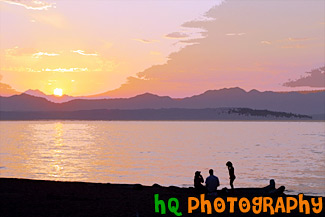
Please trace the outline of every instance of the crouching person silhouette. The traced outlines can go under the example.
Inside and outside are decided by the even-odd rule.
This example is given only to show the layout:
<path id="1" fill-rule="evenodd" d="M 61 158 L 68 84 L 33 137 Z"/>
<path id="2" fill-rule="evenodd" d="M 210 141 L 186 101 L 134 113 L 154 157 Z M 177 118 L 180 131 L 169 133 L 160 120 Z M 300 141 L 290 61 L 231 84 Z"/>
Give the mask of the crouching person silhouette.
<path id="1" fill-rule="evenodd" d="M 196 171 L 195 173 L 194 180 L 194 184 L 195 190 L 199 193 L 205 193 L 206 189 L 202 184 L 203 182 L 204 184 L 204 180 L 202 176 L 200 171 Z"/>

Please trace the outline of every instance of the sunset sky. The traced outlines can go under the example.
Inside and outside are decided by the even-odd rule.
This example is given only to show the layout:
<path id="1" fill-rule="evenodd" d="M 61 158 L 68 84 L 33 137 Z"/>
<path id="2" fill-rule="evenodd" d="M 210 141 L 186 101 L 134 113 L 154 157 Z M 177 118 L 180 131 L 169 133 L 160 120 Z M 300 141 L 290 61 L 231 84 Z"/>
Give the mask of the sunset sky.
<path id="1" fill-rule="evenodd" d="M 306 1 L 290 0 L 286 1 L 256 0 L 241 1 L 237 0 L 202 0 L 198 1 L 188 0 L 136 0 L 132 1 L 94 0 L 63 0 L 59 1 L 13 0 L 0 0 L 0 70 L 1 93 L 23 92 L 29 89 L 38 89 L 50 95 L 57 88 L 62 89 L 64 94 L 76 96 L 97 94 L 106 92 L 109 97 L 128 97 L 147 92 L 175 97 L 183 97 L 201 93 L 209 89 L 218 89 L 238 86 L 248 91 L 252 89 L 280 91 L 325 89 L 325 4 L 324 0 Z"/>

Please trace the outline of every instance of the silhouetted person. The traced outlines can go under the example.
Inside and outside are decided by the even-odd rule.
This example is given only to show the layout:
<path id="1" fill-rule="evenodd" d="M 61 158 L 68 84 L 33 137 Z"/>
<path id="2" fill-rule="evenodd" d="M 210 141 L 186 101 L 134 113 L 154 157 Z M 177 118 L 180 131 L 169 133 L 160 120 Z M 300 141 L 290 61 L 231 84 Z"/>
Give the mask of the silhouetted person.
<path id="1" fill-rule="evenodd" d="M 270 182 L 271 183 L 267 186 L 263 188 L 267 191 L 271 191 L 276 189 L 275 186 L 275 180 L 273 179 L 271 179 Z"/>
<path id="2" fill-rule="evenodd" d="M 227 168 L 228 166 L 229 176 L 231 189 L 234 189 L 233 183 L 236 178 L 235 174 L 234 173 L 234 168 L 231 162 L 229 160 L 226 164 Z"/>
<path id="3" fill-rule="evenodd" d="M 205 180 L 207 190 L 209 193 L 216 192 L 217 190 L 217 188 L 220 184 L 218 177 L 214 176 L 213 173 L 213 169 L 210 169 L 209 172 L 210 176 L 206 178 L 206 182 Z"/>
<path id="4" fill-rule="evenodd" d="M 204 183 L 204 180 L 202 176 L 200 171 L 196 171 L 195 173 L 194 180 L 194 186 L 196 190 L 200 193 L 206 192 L 205 191 L 205 187 L 201 184 Z"/>

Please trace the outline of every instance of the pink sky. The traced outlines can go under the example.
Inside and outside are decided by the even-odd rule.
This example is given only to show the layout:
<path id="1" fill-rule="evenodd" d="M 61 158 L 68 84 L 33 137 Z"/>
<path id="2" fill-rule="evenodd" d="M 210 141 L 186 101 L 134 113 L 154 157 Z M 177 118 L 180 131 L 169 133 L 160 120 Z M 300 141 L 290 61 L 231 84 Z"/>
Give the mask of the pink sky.
<path id="1" fill-rule="evenodd" d="M 12 89 L 22 92 L 28 89 L 38 89 L 48 94 L 52 94 L 55 88 L 61 88 L 66 95 L 91 95 L 105 92 L 112 97 L 128 97 L 146 92 L 177 97 L 191 96 L 209 89 L 217 89 L 237 86 L 249 90 L 254 89 L 280 91 L 324 89 L 325 85 L 324 64 L 325 54 L 325 1 L 238 1 L 234 0 L 216 1 L 211 0 L 199 1 L 167 1 L 163 0 L 145 1 L 40 1 L 28 0 L 24 1 L 0 0 L 0 59 L 1 91 L 12 91 Z"/>

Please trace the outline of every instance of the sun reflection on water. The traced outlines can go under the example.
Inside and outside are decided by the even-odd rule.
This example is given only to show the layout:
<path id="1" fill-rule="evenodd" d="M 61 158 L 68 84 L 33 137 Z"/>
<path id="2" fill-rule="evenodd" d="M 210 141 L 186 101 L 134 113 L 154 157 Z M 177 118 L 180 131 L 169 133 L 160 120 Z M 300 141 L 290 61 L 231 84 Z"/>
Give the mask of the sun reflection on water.
<path id="1" fill-rule="evenodd" d="M 62 149 L 61 148 L 63 145 L 63 141 L 62 137 L 63 129 L 62 123 L 58 122 L 59 123 L 55 123 L 55 142 L 53 145 L 53 149 L 50 151 L 53 158 L 49 168 L 48 175 L 54 177 L 61 177 L 63 172 L 64 172 L 63 168 L 64 168 L 62 163 L 61 156 L 64 154 Z"/>
<path id="2" fill-rule="evenodd" d="M 70 181 L 81 180 L 86 180 L 89 176 L 87 171 L 89 167 L 93 162 L 91 162 L 94 154 L 93 145 L 93 139 L 91 135 L 91 127 L 86 124 L 81 124 L 75 123 L 71 124 L 67 124 L 60 122 L 53 123 L 47 123 L 35 124 L 29 129 L 33 132 L 30 136 L 31 142 L 35 144 L 28 149 L 30 150 L 26 150 L 29 154 L 28 158 L 24 159 L 27 161 L 25 165 L 26 172 L 35 176 L 32 178 L 43 179 L 45 175 L 49 180 L 63 180 Z M 86 153 L 87 157 L 83 154 Z"/>

